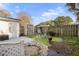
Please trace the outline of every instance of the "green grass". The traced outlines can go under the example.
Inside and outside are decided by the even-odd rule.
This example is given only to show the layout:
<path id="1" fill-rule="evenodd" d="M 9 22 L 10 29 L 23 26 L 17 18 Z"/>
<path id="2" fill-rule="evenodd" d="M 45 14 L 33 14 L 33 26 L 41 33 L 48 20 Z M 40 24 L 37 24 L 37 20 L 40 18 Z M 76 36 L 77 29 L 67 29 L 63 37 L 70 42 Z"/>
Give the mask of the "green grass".
<path id="1" fill-rule="evenodd" d="M 70 54 L 66 54 L 68 55 L 77 56 L 79 56 L 79 38 L 77 37 L 53 37 L 52 41 L 56 42 L 55 43 L 55 45 L 59 43 L 64 43 L 66 45 L 66 49 L 69 45 L 70 49 L 69 52 L 70 50 Z M 62 48 L 61 47 L 61 49 L 62 49 Z"/>
<path id="2" fill-rule="evenodd" d="M 65 43 L 66 44 L 71 47 L 71 55 L 78 56 L 79 56 L 79 38 L 77 37 L 63 37 L 63 39 Z"/>
<path id="3" fill-rule="evenodd" d="M 63 37 L 63 39 L 66 44 L 72 45 L 76 46 L 74 45 L 79 45 L 79 38 L 77 37 Z"/>
<path id="4" fill-rule="evenodd" d="M 32 38 L 36 37 L 34 36 L 36 35 L 30 35 L 26 37 Z"/>
<path id="5" fill-rule="evenodd" d="M 48 38 L 43 36 L 37 36 L 39 35 L 32 37 L 34 40 L 35 41 L 45 45 L 49 45 Z M 62 42 L 63 41 L 62 38 L 58 37 L 52 37 L 52 41 L 55 42 Z"/>
<path id="6" fill-rule="evenodd" d="M 52 41 L 57 42 L 63 42 L 62 38 L 58 37 L 52 37 Z"/>
<path id="7" fill-rule="evenodd" d="M 77 37 L 52 37 L 52 42 L 56 44 L 61 43 L 63 43 L 67 45 L 65 46 L 69 46 L 71 50 L 70 56 L 71 55 L 75 56 L 73 55 L 78 56 L 79 56 L 79 38 Z M 39 35 L 35 36 L 32 36 L 33 40 L 41 44 L 48 45 L 49 45 L 48 38 L 41 35 L 42 36 L 37 36 Z"/>
<path id="8" fill-rule="evenodd" d="M 36 36 L 32 38 L 35 40 L 33 41 L 35 41 L 42 44 L 46 45 L 50 44 L 48 42 L 48 39 L 46 37 L 42 36 Z"/>
<path id="9" fill-rule="evenodd" d="M 34 36 L 30 37 L 34 39 L 33 40 L 37 42 L 45 45 L 49 45 L 48 38 L 47 37 L 36 35 L 38 36 Z M 63 41 L 62 38 L 58 37 L 52 37 L 52 41 L 55 42 L 62 42 Z"/>

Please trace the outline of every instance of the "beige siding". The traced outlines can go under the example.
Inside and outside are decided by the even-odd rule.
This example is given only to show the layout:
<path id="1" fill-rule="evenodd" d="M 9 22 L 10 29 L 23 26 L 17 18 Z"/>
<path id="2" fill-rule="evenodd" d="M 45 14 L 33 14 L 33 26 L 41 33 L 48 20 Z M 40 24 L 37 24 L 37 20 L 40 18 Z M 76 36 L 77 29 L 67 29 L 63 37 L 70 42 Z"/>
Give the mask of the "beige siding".
<path id="1" fill-rule="evenodd" d="M 10 22 L 4 21 L 0 21 L 0 34 L 3 35 L 4 34 L 9 35 L 9 38 L 18 37 L 19 35 L 19 23 L 17 22 Z"/>

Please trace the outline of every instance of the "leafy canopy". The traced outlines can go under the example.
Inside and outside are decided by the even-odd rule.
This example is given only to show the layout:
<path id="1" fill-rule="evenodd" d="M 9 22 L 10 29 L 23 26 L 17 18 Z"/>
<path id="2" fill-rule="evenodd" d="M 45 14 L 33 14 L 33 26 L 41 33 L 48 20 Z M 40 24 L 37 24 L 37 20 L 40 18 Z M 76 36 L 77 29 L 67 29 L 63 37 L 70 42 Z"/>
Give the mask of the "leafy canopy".
<path id="1" fill-rule="evenodd" d="M 56 26 L 65 25 L 71 24 L 73 22 L 72 18 L 71 18 L 68 16 L 61 16 L 57 17 L 54 21 Z"/>

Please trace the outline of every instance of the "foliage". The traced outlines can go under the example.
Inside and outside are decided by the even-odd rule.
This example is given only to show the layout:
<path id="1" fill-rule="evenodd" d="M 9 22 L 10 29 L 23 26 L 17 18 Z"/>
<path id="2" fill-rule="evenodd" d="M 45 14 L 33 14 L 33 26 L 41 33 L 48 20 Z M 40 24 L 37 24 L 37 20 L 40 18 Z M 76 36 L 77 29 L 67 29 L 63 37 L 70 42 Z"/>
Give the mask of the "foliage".
<path id="1" fill-rule="evenodd" d="M 24 13 L 20 13 L 18 17 L 19 17 L 20 21 L 20 24 L 23 25 L 30 24 L 31 22 L 31 17 L 28 15 Z"/>
<path id="2" fill-rule="evenodd" d="M 63 52 L 61 53 L 66 53 L 66 55 L 68 55 L 79 56 L 79 38 L 77 37 L 52 37 L 52 49 L 55 49 L 55 51 L 59 51 L 60 53 Z M 46 37 L 39 35 L 41 36 L 38 35 L 33 37 L 32 37 L 35 41 L 41 44 L 49 45 L 49 43 L 47 37 Z M 64 50 L 64 48 L 65 48 L 65 49 Z"/>
<path id="3" fill-rule="evenodd" d="M 70 55 L 79 56 L 79 38 L 77 37 L 63 37 L 63 39 L 66 45 L 67 44 L 69 46 L 70 46 L 71 51 Z"/>
<path id="4" fill-rule="evenodd" d="M 53 29 L 51 30 L 50 28 L 47 32 L 47 35 L 50 36 L 55 36 L 56 33 L 55 33 Z"/>
<path id="5" fill-rule="evenodd" d="M 32 38 L 36 37 L 34 36 L 36 35 L 30 35 L 26 37 Z"/>
<path id="6" fill-rule="evenodd" d="M 68 6 L 69 11 L 73 12 L 77 17 L 77 21 L 79 21 L 79 12 L 74 12 L 77 11 L 79 10 L 79 9 L 75 8 L 75 4 L 78 4 L 76 3 L 67 3 L 66 6 Z"/>
<path id="7" fill-rule="evenodd" d="M 79 38 L 77 37 L 63 37 L 64 42 L 67 44 L 76 46 L 79 45 Z"/>
<path id="8" fill-rule="evenodd" d="M 36 26 L 49 25 L 49 27 L 51 27 L 57 25 L 62 25 L 71 24 L 71 22 L 73 22 L 72 18 L 68 16 L 60 16 L 56 18 L 56 19 L 44 22 L 41 23 L 37 25 Z M 45 26 L 43 26 L 43 27 L 44 27 Z"/>
<path id="9" fill-rule="evenodd" d="M 66 5 L 69 9 L 69 11 L 75 11 L 75 3 L 67 3 Z"/>
<path id="10" fill-rule="evenodd" d="M 47 37 L 36 35 L 38 36 L 35 36 L 33 37 L 34 41 L 35 41 L 41 44 L 48 45 L 49 44 L 48 41 Z"/>
<path id="11" fill-rule="evenodd" d="M 0 16 L 3 17 L 10 17 L 11 15 L 8 11 L 2 8 L 0 8 Z"/>
<path id="12" fill-rule="evenodd" d="M 54 20 L 55 22 L 56 27 L 57 26 L 70 24 L 70 23 L 74 21 L 71 20 L 73 19 L 68 16 L 64 17 L 66 16 L 60 16 L 58 17 Z"/>
<path id="13" fill-rule="evenodd" d="M 52 20 L 44 22 L 43 22 L 35 26 L 37 27 L 41 26 L 39 27 L 43 27 L 47 26 L 48 28 L 48 24 L 50 26 L 54 26 L 54 21 Z"/>
<path id="14" fill-rule="evenodd" d="M 73 18 L 71 18 L 68 16 L 64 17 L 66 18 L 66 23 L 69 24 L 74 21 L 71 19 Z"/>

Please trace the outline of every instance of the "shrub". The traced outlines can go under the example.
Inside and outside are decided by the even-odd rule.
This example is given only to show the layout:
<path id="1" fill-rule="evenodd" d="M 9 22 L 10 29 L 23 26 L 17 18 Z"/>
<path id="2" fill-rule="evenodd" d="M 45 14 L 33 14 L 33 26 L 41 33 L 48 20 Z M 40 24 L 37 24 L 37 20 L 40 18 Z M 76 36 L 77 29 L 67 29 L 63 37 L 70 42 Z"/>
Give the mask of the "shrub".
<path id="1" fill-rule="evenodd" d="M 55 36 L 56 33 L 52 31 L 48 31 L 47 34 L 49 36 Z"/>

